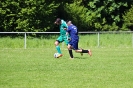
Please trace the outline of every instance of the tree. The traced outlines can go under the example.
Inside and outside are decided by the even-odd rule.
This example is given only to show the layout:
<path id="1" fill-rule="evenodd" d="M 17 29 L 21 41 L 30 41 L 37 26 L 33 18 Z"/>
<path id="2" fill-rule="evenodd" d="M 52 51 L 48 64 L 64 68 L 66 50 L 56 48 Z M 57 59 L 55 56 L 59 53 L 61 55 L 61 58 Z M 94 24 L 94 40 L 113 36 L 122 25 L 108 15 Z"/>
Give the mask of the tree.
<path id="1" fill-rule="evenodd" d="M 125 30 L 129 29 L 133 31 L 133 5 L 128 11 L 127 10 L 123 16 L 124 23 L 123 26 L 123 30 L 127 29 Z"/>
<path id="2" fill-rule="evenodd" d="M 16 20 L 18 17 L 17 13 L 19 10 L 19 3 L 18 3 L 14 1 L 8 0 L 3 1 L 5 0 L 1 1 L 0 2 L 0 7 L 1 5 L 0 10 L 0 30 L 3 31 L 13 31 L 13 30 L 17 24 L 16 25 Z"/>
<path id="3" fill-rule="evenodd" d="M 121 30 L 122 24 L 123 24 L 122 19 L 122 13 L 126 10 L 128 6 L 128 2 L 126 1 L 109 0 L 92 0 L 86 1 L 84 0 L 84 5 L 87 9 L 88 7 L 88 17 L 90 25 L 94 27 L 96 29 L 94 30 L 102 31 L 106 31 L 106 30 L 110 31 L 114 31 Z"/>
<path id="4" fill-rule="evenodd" d="M 51 0 L 53 1 L 47 0 L 0 0 L 0 31 L 5 31 L 9 32 L 14 31 L 20 31 L 31 32 L 29 31 L 35 32 L 50 31 L 54 31 L 55 27 L 53 25 L 54 22 L 57 17 L 63 18 L 65 20 L 72 20 L 74 24 L 78 26 L 79 31 L 109 31 L 130 30 L 126 27 L 131 28 L 132 26 L 132 22 L 130 21 L 129 23 L 129 20 L 133 19 L 130 17 L 132 14 L 131 10 L 130 12 L 129 10 L 130 14 L 126 11 L 130 8 L 133 3 L 132 0 Z M 130 18 L 130 19 L 128 18 L 129 16 Z M 123 15 L 124 13 L 124 17 Z"/>
<path id="5" fill-rule="evenodd" d="M 1 31 L 27 31 L 25 32 L 29 31 L 33 31 L 31 32 L 37 31 L 35 32 L 40 31 L 40 32 L 43 31 L 51 30 L 53 27 L 53 20 L 54 22 L 56 15 L 55 17 L 56 10 L 57 12 L 56 7 L 57 9 L 58 5 L 57 3 L 56 5 L 54 1 L 49 2 L 44 0 L 43 1 L 33 0 L 23 0 L 25 1 L 19 0 L 4 0 L 6 1 L 2 0 L 4 1 L 0 1 L 1 2 L 0 5 L 1 5 L 0 10 L 0 25 Z"/>
<path id="6" fill-rule="evenodd" d="M 81 0 L 77 1 L 73 2 L 75 3 L 66 3 L 64 7 L 65 11 L 66 11 L 68 20 L 72 20 L 74 24 L 78 26 L 79 31 L 82 30 L 82 31 L 86 31 L 86 28 L 89 26 L 86 19 L 87 13 L 86 15 L 87 8 L 83 8 L 85 7 L 81 5 Z"/>
<path id="7" fill-rule="evenodd" d="M 67 12 L 68 18 L 72 19 L 79 27 L 81 31 L 113 31 L 124 30 L 122 29 L 123 21 L 122 14 L 128 9 L 133 2 L 131 0 L 127 1 L 123 0 L 120 1 L 116 0 L 77 0 L 79 1 L 75 0 L 74 1 L 73 3 L 66 3 L 65 8 L 65 12 Z"/>

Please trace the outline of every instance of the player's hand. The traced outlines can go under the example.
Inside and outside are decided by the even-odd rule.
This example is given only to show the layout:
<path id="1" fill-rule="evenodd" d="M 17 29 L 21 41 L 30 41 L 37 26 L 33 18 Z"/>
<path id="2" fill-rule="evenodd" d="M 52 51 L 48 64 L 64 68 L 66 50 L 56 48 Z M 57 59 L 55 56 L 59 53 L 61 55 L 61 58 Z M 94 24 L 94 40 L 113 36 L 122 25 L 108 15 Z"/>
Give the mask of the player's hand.
<path id="1" fill-rule="evenodd" d="M 67 28 L 64 28 L 64 30 L 67 30 Z"/>
<path id="2" fill-rule="evenodd" d="M 66 32 L 66 36 L 67 35 L 70 33 Z"/>

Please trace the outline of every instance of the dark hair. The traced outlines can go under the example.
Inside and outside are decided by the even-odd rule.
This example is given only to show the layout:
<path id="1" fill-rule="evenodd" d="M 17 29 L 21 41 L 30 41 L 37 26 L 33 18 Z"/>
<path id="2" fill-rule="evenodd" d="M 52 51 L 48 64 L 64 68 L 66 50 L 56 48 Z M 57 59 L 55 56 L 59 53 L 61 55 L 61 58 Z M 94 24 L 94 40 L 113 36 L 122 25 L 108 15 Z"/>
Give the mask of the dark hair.
<path id="1" fill-rule="evenodd" d="M 60 23 L 61 21 L 60 17 L 59 19 L 58 17 L 55 22 L 56 23 Z"/>
<path id="2" fill-rule="evenodd" d="M 72 20 L 67 20 L 66 23 L 67 23 Z"/>

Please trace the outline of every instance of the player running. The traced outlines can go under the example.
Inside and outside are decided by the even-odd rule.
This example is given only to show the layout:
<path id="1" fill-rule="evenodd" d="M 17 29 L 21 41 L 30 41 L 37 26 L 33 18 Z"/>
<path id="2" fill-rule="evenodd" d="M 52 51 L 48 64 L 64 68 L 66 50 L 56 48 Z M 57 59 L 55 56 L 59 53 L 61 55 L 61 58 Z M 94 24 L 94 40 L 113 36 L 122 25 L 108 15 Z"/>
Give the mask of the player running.
<path id="1" fill-rule="evenodd" d="M 63 30 L 68 28 L 68 27 L 65 21 L 59 18 L 57 18 L 55 22 L 55 24 L 59 25 L 60 31 L 60 35 L 55 42 L 56 49 L 59 54 L 57 57 L 58 58 L 62 56 L 62 53 L 60 48 L 59 43 L 62 43 L 64 41 L 67 46 L 68 44 L 67 35 L 66 34 L 66 30 Z"/>
<path id="2" fill-rule="evenodd" d="M 69 34 L 71 39 L 70 40 L 68 44 L 68 48 L 70 56 L 70 58 L 74 58 L 73 57 L 72 49 L 76 51 L 74 52 L 81 53 L 88 53 L 91 57 L 92 55 L 90 48 L 89 50 L 79 49 L 78 46 L 79 38 L 77 28 L 75 25 L 73 25 L 71 21 L 69 21 L 67 22 L 68 28 L 66 29 Z"/>

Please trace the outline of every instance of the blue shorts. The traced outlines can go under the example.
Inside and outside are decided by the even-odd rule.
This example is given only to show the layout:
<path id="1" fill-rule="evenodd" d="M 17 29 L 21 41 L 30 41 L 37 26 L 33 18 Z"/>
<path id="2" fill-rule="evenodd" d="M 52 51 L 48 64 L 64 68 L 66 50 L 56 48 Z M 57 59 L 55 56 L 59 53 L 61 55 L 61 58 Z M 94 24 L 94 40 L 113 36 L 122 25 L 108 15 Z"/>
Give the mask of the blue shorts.
<path id="1" fill-rule="evenodd" d="M 70 44 L 74 50 L 78 50 L 78 41 L 79 43 L 78 39 L 74 40 L 70 40 L 69 42 L 69 46 Z"/>

